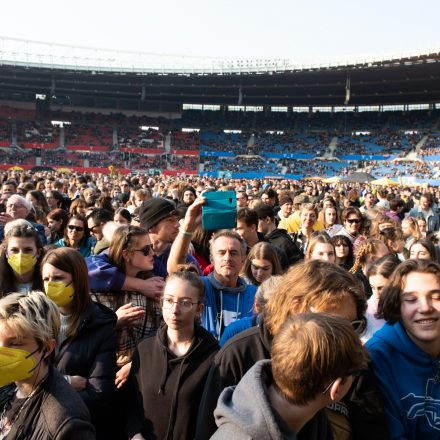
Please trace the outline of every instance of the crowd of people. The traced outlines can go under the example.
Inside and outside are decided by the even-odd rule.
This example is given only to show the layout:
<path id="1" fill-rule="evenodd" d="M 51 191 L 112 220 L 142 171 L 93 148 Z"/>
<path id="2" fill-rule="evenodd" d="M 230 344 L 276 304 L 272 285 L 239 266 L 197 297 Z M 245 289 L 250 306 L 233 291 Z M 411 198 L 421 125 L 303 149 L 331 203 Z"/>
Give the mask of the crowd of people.
<path id="1" fill-rule="evenodd" d="M 440 235 L 440 190 L 436 188 L 383 187 L 376 191 L 367 184 L 341 184 L 330 186 L 318 181 L 220 179 L 131 175 L 29 173 L 12 171 L 0 175 L 0 438 L 7 439 L 258 439 L 407 439 L 437 438 L 438 360 L 440 353 Z M 211 229 L 207 212 L 215 219 L 216 229 Z"/>

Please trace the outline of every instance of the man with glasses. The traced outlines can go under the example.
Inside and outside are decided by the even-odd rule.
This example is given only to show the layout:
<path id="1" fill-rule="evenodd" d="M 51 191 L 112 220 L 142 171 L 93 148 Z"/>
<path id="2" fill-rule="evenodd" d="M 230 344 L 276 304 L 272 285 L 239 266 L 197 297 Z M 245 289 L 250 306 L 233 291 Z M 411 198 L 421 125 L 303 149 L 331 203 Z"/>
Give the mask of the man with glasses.
<path id="1" fill-rule="evenodd" d="M 237 205 L 237 209 L 246 208 L 247 208 L 248 204 L 248 196 L 245 191 L 237 191 L 236 194 Z"/>
<path id="2" fill-rule="evenodd" d="M 286 438 L 294 439 L 308 425 L 307 429 L 313 426 L 314 438 L 326 440 L 333 438 L 332 430 L 323 410 L 329 405 L 337 403 L 347 394 L 355 378 L 367 365 L 367 357 L 358 337 L 347 321 L 341 318 L 317 313 L 308 313 L 294 316 L 288 319 L 272 342 L 272 360 L 261 360 L 248 371 L 236 387 L 228 387 L 221 394 L 214 414 L 218 428 L 211 439 Z M 313 438 L 305 434 L 305 438 Z"/>

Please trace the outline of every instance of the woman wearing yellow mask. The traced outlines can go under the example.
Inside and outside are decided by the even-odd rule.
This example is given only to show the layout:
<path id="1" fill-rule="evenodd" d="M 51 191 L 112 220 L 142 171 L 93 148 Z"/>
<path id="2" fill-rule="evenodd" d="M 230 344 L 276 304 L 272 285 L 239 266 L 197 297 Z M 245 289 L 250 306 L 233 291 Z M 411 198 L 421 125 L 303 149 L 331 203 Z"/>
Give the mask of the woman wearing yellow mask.
<path id="1" fill-rule="evenodd" d="M 0 298 L 8 294 L 14 292 L 21 292 L 25 293 L 34 290 L 42 290 L 43 286 L 39 268 L 44 252 L 42 245 L 37 232 L 30 223 L 25 220 L 16 220 L 7 224 L 5 228 L 5 238 L 2 244 L 0 252 Z"/>
<path id="2" fill-rule="evenodd" d="M 55 347 L 60 326 L 59 313 L 54 303 L 40 292 L 33 291 L 29 293 L 14 293 L 0 299 L 0 388 L 0 438 L 27 440 L 65 440 L 76 438 L 91 440 L 95 437 L 89 414 L 83 402 L 62 377 L 50 364 L 49 359 Z"/>
<path id="3" fill-rule="evenodd" d="M 90 295 L 87 269 L 84 259 L 78 251 L 65 247 L 50 250 L 43 259 L 41 265 L 43 283 L 46 294 L 58 305 L 61 312 L 61 327 L 57 342 L 57 349 L 55 357 L 55 364 L 57 368 L 78 393 L 89 409 L 97 434 L 97 438 L 112 438 L 112 434 L 109 430 L 110 424 L 106 415 L 110 407 L 115 386 L 116 362 L 116 336 L 114 328 L 116 323 L 116 314 L 103 305 L 93 302 Z"/>

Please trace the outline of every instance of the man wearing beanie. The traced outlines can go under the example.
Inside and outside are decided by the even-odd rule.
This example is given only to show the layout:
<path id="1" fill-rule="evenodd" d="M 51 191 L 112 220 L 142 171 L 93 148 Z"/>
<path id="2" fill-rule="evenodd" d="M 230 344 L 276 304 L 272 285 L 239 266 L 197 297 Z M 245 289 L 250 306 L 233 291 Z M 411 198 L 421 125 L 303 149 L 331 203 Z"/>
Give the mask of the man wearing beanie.
<path id="1" fill-rule="evenodd" d="M 292 214 L 293 206 L 293 202 L 292 198 L 288 195 L 284 195 L 280 197 L 279 201 L 279 205 L 280 209 L 277 214 L 276 216 L 278 221 L 283 220 L 287 220 L 288 217 Z"/>
<path id="2" fill-rule="evenodd" d="M 172 244 L 179 231 L 179 225 L 176 208 L 173 202 L 163 198 L 153 198 L 143 202 L 139 210 L 139 214 L 141 226 L 147 230 L 153 247 L 154 255 L 154 264 L 153 271 L 154 277 L 147 280 L 127 276 L 110 263 L 107 255 L 101 255 L 87 258 L 86 262 L 88 267 L 91 290 L 100 292 L 126 290 L 139 291 L 147 296 L 160 297 L 164 284 L 163 279 L 168 276 L 167 267 L 167 262 Z M 198 264 L 192 255 L 187 254 L 186 261 L 198 267 Z"/>

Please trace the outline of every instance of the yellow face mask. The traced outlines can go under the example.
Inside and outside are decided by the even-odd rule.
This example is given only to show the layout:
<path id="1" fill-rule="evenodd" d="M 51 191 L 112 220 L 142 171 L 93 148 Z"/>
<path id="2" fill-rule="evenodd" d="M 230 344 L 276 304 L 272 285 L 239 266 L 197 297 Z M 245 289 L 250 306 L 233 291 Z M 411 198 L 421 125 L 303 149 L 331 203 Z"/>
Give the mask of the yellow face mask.
<path id="1" fill-rule="evenodd" d="M 48 297 L 53 301 L 60 307 L 66 306 L 72 302 L 74 295 L 74 288 L 71 282 L 68 286 L 65 282 L 59 281 L 50 281 L 45 284 L 45 290 Z"/>
<path id="2" fill-rule="evenodd" d="M 13 255 L 8 256 L 7 260 L 14 272 L 21 276 L 31 271 L 35 266 L 37 262 L 37 258 L 30 254 L 21 253 L 11 254 Z"/>
<path id="3" fill-rule="evenodd" d="M 37 349 L 31 353 L 21 349 L 5 347 L 0 347 L 0 388 L 11 383 L 31 378 L 36 367 L 36 363 L 33 354 L 39 350 Z"/>

